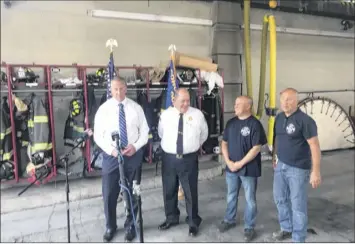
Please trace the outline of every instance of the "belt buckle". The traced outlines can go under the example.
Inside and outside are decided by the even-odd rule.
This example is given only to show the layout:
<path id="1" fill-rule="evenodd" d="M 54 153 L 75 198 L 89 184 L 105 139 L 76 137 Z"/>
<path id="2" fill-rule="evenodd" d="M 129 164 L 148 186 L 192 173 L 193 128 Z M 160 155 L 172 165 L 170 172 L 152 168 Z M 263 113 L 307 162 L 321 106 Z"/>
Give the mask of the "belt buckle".
<path id="1" fill-rule="evenodd" d="M 178 159 L 182 159 L 183 157 L 184 156 L 180 154 L 176 154 L 176 158 Z"/>

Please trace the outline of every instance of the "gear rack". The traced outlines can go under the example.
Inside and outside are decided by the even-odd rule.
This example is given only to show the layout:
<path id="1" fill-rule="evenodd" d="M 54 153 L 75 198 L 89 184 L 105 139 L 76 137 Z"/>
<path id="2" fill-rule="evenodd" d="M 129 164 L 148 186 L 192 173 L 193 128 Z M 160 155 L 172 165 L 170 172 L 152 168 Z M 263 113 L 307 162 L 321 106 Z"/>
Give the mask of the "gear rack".
<path id="1" fill-rule="evenodd" d="M 88 70 L 97 69 L 101 68 L 106 69 L 107 65 L 80 65 L 75 63 L 71 65 L 49 64 L 9 64 L 2 62 L 1 66 L 2 70 L 6 70 L 7 83 L 4 87 L 1 83 L 1 94 L 7 94 L 7 97 L 12 97 L 12 94 L 27 93 L 44 93 L 47 97 L 50 129 L 52 144 L 52 158 L 50 165 L 52 169 L 49 175 L 40 183 L 44 184 L 59 179 L 57 172 L 57 163 L 59 155 L 57 155 L 58 147 L 57 149 L 58 142 L 55 130 L 56 119 L 54 111 L 58 110 L 57 104 L 53 102 L 53 98 L 60 95 L 63 96 L 77 92 L 83 92 L 85 112 L 85 130 L 90 127 L 88 115 L 89 113 L 88 109 L 89 105 L 88 90 L 89 85 L 87 79 Z M 12 80 L 14 76 L 14 68 L 25 67 L 32 69 L 41 69 L 43 73 L 42 79 L 43 83 L 40 88 L 22 89 L 20 90 L 14 89 Z M 12 159 L 14 168 L 14 179 L 10 180 L 1 181 L 1 183 L 12 184 L 31 183 L 36 180 L 34 177 L 24 178 L 19 175 L 19 170 L 20 164 L 18 154 L 18 144 L 16 140 L 16 131 L 14 113 L 10 113 L 11 127 L 11 139 L 13 151 L 13 155 Z M 82 81 L 82 86 L 75 87 L 71 89 L 63 88 L 58 89 L 53 87 L 52 79 L 54 69 L 71 69 L 75 70 L 78 79 Z M 167 82 L 162 82 L 155 84 L 150 82 L 149 72 L 146 72 L 146 83 L 135 84 L 134 86 L 128 85 L 127 92 L 129 98 L 129 92 L 138 91 L 145 91 L 147 96 L 148 103 L 152 102 L 152 97 L 156 92 L 160 92 L 167 89 Z M 99 175 L 97 171 L 91 167 L 91 142 L 88 140 L 82 153 L 85 159 L 86 163 L 83 177 Z M 180 84 L 180 87 L 186 87 L 192 89 L 197 90 L 198 104 L 198 108 L 201 109 L 204 84 L 202 84 L 200 70 L 196 70 L 198 74 L 197 80 L 197 84 L 189 84 L 191 85 Z M 118 75 L 121 70 L 132 70 L 137 73 L 137 69 L 144 69 L 148 70 L 153 67 L 137 66 L 114 66 Z M 153 164 L 152 151 L 153 140 L 149 138 L 148 145 L 148 150 L 149 154 L 147 164 Z M 223 88 L 218 88 L 221 100 L 221 111 L 224 115 L 224 92 Z M 94 88 L 96 101 L 96 96 L 104 93 L 107 89 L 102 87 L 100 88 Z M 14 111 L 14 103 L 12 99 L 8 99 L 8 103 L 10 111 Z M 221 136 L 214 134 L 209 136 L 209 138 L 215 138 Z M 218 71 L 224 80 L 223 71 Z M 154 162 L 157 170 L 158 162 Z M 202 147 L 200 153 L 202 156 Z"/>

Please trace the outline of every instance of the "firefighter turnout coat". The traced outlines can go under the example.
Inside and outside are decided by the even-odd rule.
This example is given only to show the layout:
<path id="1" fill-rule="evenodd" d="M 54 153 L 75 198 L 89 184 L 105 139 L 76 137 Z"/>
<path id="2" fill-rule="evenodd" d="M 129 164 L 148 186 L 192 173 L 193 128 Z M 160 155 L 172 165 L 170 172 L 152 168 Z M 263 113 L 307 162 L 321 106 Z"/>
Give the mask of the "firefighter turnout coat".
<path id="1" fill-rule="evenodd" d="M 52 149 L 50 120 L 49 116 L 47 104 L 45 101 L 45 98 L 32 94 L 30 102 L 28 106 L 29 110 L 28 119 L 28 124 L 27 122 L 29 138 L 30 146 L 29 144 L 31 155 L 37 153 L 48 153 L 48 151 Z"/>
<path id="2" fill-rule="evenodd" d="M 10 111 L 9 106 L 8 108 L 7 98 L 3 98 L 1 102 L 1 110 L 0 131 L 0 162 L 6 162 L 12 159 L 13 152 L 12 141 L 12 132 L 11 128 Z"/>

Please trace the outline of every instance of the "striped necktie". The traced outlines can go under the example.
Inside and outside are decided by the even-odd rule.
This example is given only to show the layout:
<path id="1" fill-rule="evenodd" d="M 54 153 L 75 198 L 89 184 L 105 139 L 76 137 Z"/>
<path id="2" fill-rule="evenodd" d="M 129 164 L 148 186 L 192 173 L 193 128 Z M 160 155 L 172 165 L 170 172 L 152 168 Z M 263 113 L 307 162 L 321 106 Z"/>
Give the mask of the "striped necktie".
<path id="1" fill-rule="evenodd" d="M 119 121 L 120 139 L 120 144 L 122 148 L 125 148 L 128 144 L 127 132 L 126 125 L 126 121 L 124 109 L 124 106 L 121 102 L 119 105 Z"/>
<path id="2" fill-rule="evenodd" d="M 177 147 L 176 151 L 177 155 L 183 155 L 183 114 L 180 114 L 180 116 L 178 126 L 178 130 L 177 143 Z"/>

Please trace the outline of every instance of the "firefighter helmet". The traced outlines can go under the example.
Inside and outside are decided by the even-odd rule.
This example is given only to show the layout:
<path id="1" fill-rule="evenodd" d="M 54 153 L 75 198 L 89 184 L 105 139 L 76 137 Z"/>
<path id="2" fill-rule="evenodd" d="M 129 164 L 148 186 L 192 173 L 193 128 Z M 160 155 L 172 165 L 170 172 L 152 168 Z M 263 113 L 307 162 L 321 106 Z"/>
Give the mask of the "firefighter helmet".
<path id="1" fill-rule="evenodd" d="M 14 171 L 14 166 L 11 162 L 7 161 L 5 162 L 0 162 L 0 180 L 10 180 L 14 179 L 15 176 Z"/>
<path id="2" fill-rule="evenodd" d="M 177 72 L 177 77 L 181 79 L 181 82 L 193 82 L 196 77 L 196 76 L 193 69 L 185 68 L 178 68 L 176 72 Z"/>
<path id="3" fill-rule="evenodd" d="M 82 102 L 78 99 L 72 99 L 70 102 L 70 110 L 69 108 L 70 114 L 73 117 L 79 116 L 78 115 L 82 112 L 83 108 Z"/>
<path id="4" fill-rule="evenodd" d="M 17 71 L 15 77 L 13 77 L 13 80 L 16 81 L 28 82 L 30 83 L 37 82 L 37 80 L 36 79 L 40 77 L 34 73 L 30 68 L 24 67 L 20 67 Z"/>
<path id="5" fill-rule="evenodd" d="M 7 76 L 5 72 L 1 71 L 1 83 L 7 84 Z"/>
<path id="6" fill-rule="evenodd" d="M 104 77 L 105 73 L 105 69 L 103 68 L 99 68 L 96 72 L 96 76 L 99 77 Z"/>

